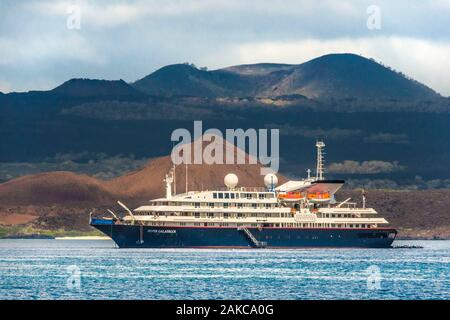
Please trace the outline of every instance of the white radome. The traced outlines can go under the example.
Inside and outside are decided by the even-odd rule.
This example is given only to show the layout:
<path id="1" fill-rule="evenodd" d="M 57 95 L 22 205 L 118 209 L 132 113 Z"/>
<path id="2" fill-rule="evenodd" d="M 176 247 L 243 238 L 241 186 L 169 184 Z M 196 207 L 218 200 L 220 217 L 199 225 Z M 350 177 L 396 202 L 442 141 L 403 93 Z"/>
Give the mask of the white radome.
<path id="1" fill-rule="evenodd" d="M 274 188 L 276 187 L 278 183 L 278 179 L 276 175 L 271 173 L 270 173 L 264 176 L 264 182 L 265 186 L 269 189 Z"/>
<path id="2" fill-rule="evenodd" d="M 224 183 L 229 189 L 233 189 L 237 186 L 238 182 L 238 176 L 232 173 L 228 173 L 224 178 Z"/>

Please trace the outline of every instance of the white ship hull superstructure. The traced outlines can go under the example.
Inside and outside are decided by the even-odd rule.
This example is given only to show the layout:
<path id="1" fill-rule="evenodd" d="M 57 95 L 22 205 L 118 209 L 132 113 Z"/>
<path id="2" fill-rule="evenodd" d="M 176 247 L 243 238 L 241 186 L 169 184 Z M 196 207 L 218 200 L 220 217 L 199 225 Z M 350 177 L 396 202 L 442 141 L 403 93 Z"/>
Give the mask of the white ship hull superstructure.
<path id="1" fill-rule="evenodd" d="M 388 226 L 388 222 L 377 214 L 373 208 L 359 208 L 348 199 L 340 203 L 336 203 L 334 195 L 345 182 L 341 180 L 325 180 L 323 174 L 321 149 L 325 146 L 322 141 L 318 146 L 318 165 L 316 177 L 297 181 L 290 181 L 277 187 L 277 177 L 271 174 L 264 178 L 266 188 L 237 187 L 237 177 L 232 173 L 225 177 L 226 190 L 194 191 L 176 195 L 172 193 L 173 173 L 166 175 L 166 196 L 150 202 L 131 211 L 121 203 L 127 213 L 122 218 L 110 211 L 111 215 L 100 218 L 91 218 L 91 224 L 112 238 L 119 247 L 272 247 L 276 248 L 317 247 L 390 247 L 398 232 Z"/>

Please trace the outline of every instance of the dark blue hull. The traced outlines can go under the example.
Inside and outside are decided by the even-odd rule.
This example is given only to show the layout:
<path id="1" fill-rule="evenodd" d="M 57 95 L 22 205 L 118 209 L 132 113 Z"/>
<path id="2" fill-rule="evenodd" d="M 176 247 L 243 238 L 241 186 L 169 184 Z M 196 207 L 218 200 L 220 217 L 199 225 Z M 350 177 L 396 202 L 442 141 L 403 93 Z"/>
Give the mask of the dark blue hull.
<path id="1" fill-rule="evenodd" d="M 244 231 L 233 227 L 165 227 L 130 225 L 102 223 L 98 220 L 90 224 L 113 239 L 118 246 L 122 248 L 219 248 L 249 248 L 257 246 Z M 393 229 L 304 229 L 282 228 L 248 228 L 252 235 L 267 248 L 291 248 L 314 247 L 350 247 L 383 248 L 390 247 L 395 238 L 397 232 Z"/>

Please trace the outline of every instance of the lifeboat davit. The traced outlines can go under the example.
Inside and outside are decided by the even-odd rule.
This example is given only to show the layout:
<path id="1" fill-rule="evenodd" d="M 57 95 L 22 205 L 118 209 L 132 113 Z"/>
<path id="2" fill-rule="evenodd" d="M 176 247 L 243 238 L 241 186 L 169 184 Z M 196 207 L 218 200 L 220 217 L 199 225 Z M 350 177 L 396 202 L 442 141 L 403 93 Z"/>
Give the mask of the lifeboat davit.
<path id="1" fill-rule="evenodd" d="M 331 197 L 330 193 L 326 192 L 325 193 L 321 192 L 318 192 L 314 193 L 308 193 L 307 195 L 307 199 L 312 202 L 327 202 L 331 200 Z"/>
<path id="2" fill-rule="evenodd" d="M 279 198 L 284 201 L 289 202 L 296 202 L 301 200 L 304 196 L 299 192 L 285 192 L 287 193 L 282 193 L 278 195 Z"/>

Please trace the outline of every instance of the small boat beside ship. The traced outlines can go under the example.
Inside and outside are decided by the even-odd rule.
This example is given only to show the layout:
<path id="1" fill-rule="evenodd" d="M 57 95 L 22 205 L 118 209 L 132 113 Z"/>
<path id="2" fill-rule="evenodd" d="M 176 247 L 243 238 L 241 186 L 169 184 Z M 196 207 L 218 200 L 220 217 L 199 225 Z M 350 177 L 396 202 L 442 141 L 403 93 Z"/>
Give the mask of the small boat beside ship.
<path id="1" fill-rule="evenodd" d="M 349 247 L 382 248 L 390 247 L 398 232 L 389 226 L 388 221 L 382 217 L 372 208 L 366 208 L 364 194 L 362 207 L 358 207 L 349 199 L 339 203 L 335 199 L 335 194 L 344 184 L 344 180 L 327 180 L 324 176 L 323 141 L 317 141 L 317 161 L 316 176 L 312 178 L 308 169 L 308 177 L 302 180 L 291 180 L 277 187 L 278 180 L 276 175 L 270 173 L 264 177 L 265 188 L 239 187 L 237 176 L 232 173 L 226 175 L 224 181 L 226 188 L 222 189 L 202 191 L 191 191 L 181 194 L 174 194 L 172 186 L 174 179 L 173 170 L 166 175 L 165 182 L 166 192 L 165 197 L 153 200 L 132 210 L 118 201 L 125 211 L 121 216 L 110 210 L 100 217 L 91 213 L 90 224 L 112 239 L 121 248 L 292 248 L 315 247 Z"/>

